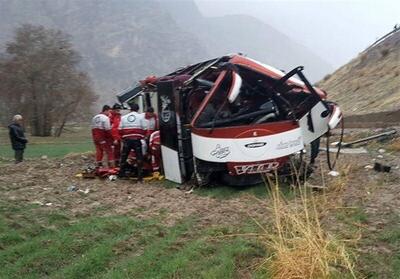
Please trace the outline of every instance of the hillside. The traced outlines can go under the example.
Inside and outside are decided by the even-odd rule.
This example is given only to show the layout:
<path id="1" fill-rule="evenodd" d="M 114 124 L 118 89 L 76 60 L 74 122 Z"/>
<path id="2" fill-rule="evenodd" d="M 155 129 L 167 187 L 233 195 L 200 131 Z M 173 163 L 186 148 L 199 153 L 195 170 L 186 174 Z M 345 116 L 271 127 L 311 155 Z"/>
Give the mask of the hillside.
<path id="1" fill-rule="evenodd" d="M 400 110 L 400 29 L 392 35 L 376 45 L 359 54 L 356 58 L 340 68 L 331 75 L 328 75 L 318 84 L 327 91 L 330 99 L 337 101 L 347 115 L 356 115 L 386 111 Z"/>
<path id="2" fill-rule="evenodd" d="M 52 28 L 60 29 L 71 35 L 74 44 L 83 57 L 82 68 L 89 72 L 94 82 L 95 89 L 101 97 L 100 101 L 111 101 L 117 92 L 129 86 L 139 79 L 150 74 L 165 74 L 177 68 L 203 59 L 235 52 L 240 52 L 287 71 L 298 65 L 305 65 L 308 76 L 313 80 L 318 80 L 326 73 L 332 70 L 328 64 L 304 47 L 260 20 L 244 15 L 209 18 L 202 15 L 193 1 L 129 0 L 116 0 L 112 1 L 102 0 L 20 0 L 16 1 L 0 0 L 0 52 L 4 50 L 5 43 L 11 40 L 14 29 L 24 23 L 39 24 Z"/>
<path id="3" fill-rule="evenodd" d="M 149 74 L 159 74 L 171 71 L 171 68 L 195 62 L 208 56 L 205 50 L 195 36 L 181 29 L 169 14 L 162 10 L 158 2 L 153 0 L 139 1 L 120 0 L 116 1 L 98 0 L 87 0 L 83 1 L 75 0 L 24 0 L 16 1 L 0 0 L 0 45 L 10 40 L 14 28 L 23 23 L 41 24 L 47 27 L 60 29 L 72 35 L 73 43 L 83 56 L 83 68 L 89 71 L 93 79 L 96 91 L 103 96 L 102 100 L 112 100 L 116 92 L 130 85 L 140 78 Z"/>
<path id="4" fill-rule="evenodd" d="M 288 71 L 297 66 L 301 65 L 305 66 L 305 73 L 312 81 L 316 81 L 322 78 L 324 74 L 333 71 L 332 66 L 310 50 L 266 23 L 269 19 L 265 18 L 264 22 L 254 17 L 246 15 L 232 15 L 216 17 L 204 17 L 197 9 L 194 3 L 190 1 L 171 0 L 163 2 L 164 7 L 172 14 L 174 18 L 183 29 L 198 36 L 205 46 L 208 53 L 212 56 L 219 56 L 226 53 L 232 53 L 241 52 L 253 58 L 281 69 Z"/>

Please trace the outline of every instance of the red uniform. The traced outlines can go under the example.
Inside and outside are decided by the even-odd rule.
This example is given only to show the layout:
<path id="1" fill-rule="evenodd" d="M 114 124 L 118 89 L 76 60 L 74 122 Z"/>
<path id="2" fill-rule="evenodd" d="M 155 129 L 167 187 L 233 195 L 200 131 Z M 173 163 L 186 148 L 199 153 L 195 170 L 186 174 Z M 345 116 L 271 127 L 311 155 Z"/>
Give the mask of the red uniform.
<path id="1" fill-rule="evenodd" d="M 92 131 L 92 136 L 94 143 L 96 147 L 96 161 L 98 165 L 101 165 L 103 158 L 103 154 L 106 153 L 108 158 L 109 164 L 114 161 L 114 155 L 112 151 L 111 123 L 109 117 L 103 113 L 101 113 L 93 117 L 91 125 Z"/>
<path id="2" fill-rule="evenodd" d="M 142 179 L 143 156 L 142 147 L 142 141 L 145 137 L 146 133 L 147 125 L 144 115 L 133 110 L 132 112 L 122 117 L 119 127 L 120 134 L 123 141 L 123 147 L 121 157 L 121 167 L 119 176 L 123 177 L 126 176 L 126 172 L 129 167 L 128 166 L 127 160 L 131 150 L 135 150 L 138 175 L 138 180 Z"/>
<path id="3" fill-rule="evenodd" d="M 111 124 L 111 133 L 113 141 L 113 147 L 114 157 L 116 161 L 119 161 L 121 154 L 121 137 L 119 131 L 119 127 L 121 120 L 121 114 L 113 111 L 111 114 L 110 118 Z"/>
<path id="4" fill-rule="evenodd" d="M 160 143 L 160 135 L 159 131 L 155 131 L 150 135 L 149 142 L 149 148 L 151 156 L 151 160 L 152 170 L 153 172 L 160 171 L 161 154 Z"/>

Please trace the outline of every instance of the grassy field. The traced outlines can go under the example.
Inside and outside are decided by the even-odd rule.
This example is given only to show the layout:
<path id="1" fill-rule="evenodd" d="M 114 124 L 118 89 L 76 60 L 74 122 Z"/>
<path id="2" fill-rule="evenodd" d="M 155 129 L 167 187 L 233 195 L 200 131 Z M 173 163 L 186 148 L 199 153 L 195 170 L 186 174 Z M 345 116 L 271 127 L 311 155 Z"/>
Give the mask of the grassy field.
<path id="1" fill-rule="evenodd" d="M 95 150 L 92 142 L 89 128 L 85 127 L 70 127 L 60 138 L 50 137 L 31 137 L 28 132 L 26 135 L 29 141 L 24 156 L 27 158 L 39 158 L 42 156 L 46 156 L 49 158 L 59 158 L 71 153 L 80 153 Z M 0 128 L 0 157 L 7 158 L 13 158 L 13 151 L 10 145 L 10 141 L 8 137 L 8 130 L 4 128 Z"/>
<path id="2" fill-rule="evenodd" d="M 200 212 L 181 218 L 171 225 L 164 222 L 170 212 L 168 208 L 161 210 L 154 216 L 143 218 L 146 209 L 140 208 L 136 210 L 118 214 L 110 213 L 110 205 L 103 205 L 100 199 L 97 209 L 84 214 L 71 214 L 71 207 L 67 210 L 63 207 L 38 205 L 22 200 L 16 202 L 14 197 L 10 199 L 6 192 L 16 188 L 34 186 L 39 190 L 48 186 L 45 181 L 42 185 L 33 185 L 26 181 L 18 185 L 18 180 L 11 186 L 2 179 L 0 174 L 0 278 L 270 278 L 268 270 L 259 268 L 261 263 L 272 254 L 267 247 L 256 238 L 247 234 L 264 233 L 252 218 L 244 219 L 239 225 L 219 224 L 204 224 L 200 217 Z M 384 225 L 376 225 L 371 214 L 366 211 L 362 203 L 353 208 L 342 209 L 333 216 L 335 221 L 333 227 L 338 228 L 337 235 L 352 238 L 359 234 L 363 236 L 355 246 L 350 245 L 350 249 L 359 255 L 356 259 L 356 274 L 363 278 L 400 278 L 400 219 L 393 213 Z M 70 153 L 79 153 L 93 150 L 89 130 L 77 127 L 70 130 L 60 138 L 31 138 L 25 155 L 33 161 L 45 155 L 51 158 L 60 158 Z M 222 202 L 237 201 L 242 202 L 241 197 L 250 196 L 271 203 L 271 199 L 265 184 L 240 188 L 224 186 L 208 187 L 196 190 L 193 194 L 199 198 L 216 200 Z M 8 143 L 7 132 L 3 128 L 0 132 L 0 154 L 6 166 L 13 157 Z M 282 191 L 288 203 L 294 196 L 289 187 L 282 185 Z M 165 191 L 171 191 L 176 185 L 164 182 Z M 80 204 L 88 201 L 82 193 Z M 56 191 L 65 191 L 65 185 Z M 344 278 L 350 278 L 347 273 Z"/>
<path id="3" fill-rule="evenodd" d="M 0 278 L 187 278 L 241 278 L 241 274 L 251 274 L 256 277 L 264 277 L 266 272 L 247 269 L 256 259 L 264 257 L 266 252 L 262 245 L 252 239 L 241 237 L 220 237 L 229 234 L 240 234 L 257 231 L 255 223 L 249 222 L 240 227 L 214 226 L 209 228 L 199 225 L 196 217 L 183 219 L 171 227 L 162 225 L 162 218 L 167 212 L 161 212 L 157 218 L 143 220 L 133 216 L 121 215 L 105 216 L 107 208 L 88 215 L 72 217 L 59 209 L 45 210 L 38 205 L 16 203 L 0 199 Z M 29 142 L 24 157 L 33 160 L 45 155 L 49 158 L 61 158 L 68 154 L 86 152 L 94 149 L 88 129 L 75 127 L 64 133 L 61 138 L 50 137 L 46 138 L 28 136 Z M 202 189 L 198 195 L 220 198 L 232 198 L 244 193 L 253 193 L 265 197 L 265 184 L 254 187 L 247 187 L 238 192 L 233 187 L 215 187 Z M 13 156 L 6 129 L 0 129 L 0 156 L 6 161 L 11 160 Z M 166 185 L 167 189 L 176 186 L 173 184 Z"/>
<path id="4" fill-rule="evenodd" d="M 238 228 L 222 227 L 210 229 L 198 229 L 196 218 L 185 219 L 171 227 L 160 225 L 160 219 L 140 220 L 130 216 L 88 216 L 71 219 L 60 211 L 45 213 L 37 206 L 25 206 L 1 202 L 0 208 L 0 262 L 3 266 L 0 270 L 0 278 L 156 278 L 240 278 L 237 273 L 239 269 L 247 267 L 255 258 L 266 256 L 262 246 L 243 237 L 223 238 L 218 237 L 228 233 L 242 233 L 255 230 L 252 224 Z M 254 273 L 256 277 L 264 275 L 261 271 Z"/>
<path id="5" fill-rule="evenodd" d="M 161 225 L 167 211 L 160 212 L 159 217 L 148 219 L 139 219 L 133 214 L 125 215 L 109 215 L 106 208 L 87 215 L 70 216 L 61 209 L 49 210 L 38 205 L 15 203 L 8 201 L 0 201 L 0 278 L 228 278 L 270 278 L 266 269 L 258 269 L 259 264 L 269 255 L 266 247 L 255 238 L 245 235 L 261 231 L 251 219 L 238 226 L 223 225 L 209 227 L 199 224 L 196 215 L 181 220 L 172 226 Z M 362 265 L 357 268 L 361 278 L 400 278 L 400 236 L 397 225 L 398 217 L 392 226 L 377 234 L 366 234 L 362 241 L 369 245 L 378 242 L 398 250 L 394 257 L 378 251 L 366 252 L 359 260 Z M 367 215 L 360 210 L 350 210 L 337 217 L 346 225 L 347 233 L 359 233 L 358 229 L 353 222 L 367 223 Z M 349 275 L 341 278 L 351 278 Z"/>

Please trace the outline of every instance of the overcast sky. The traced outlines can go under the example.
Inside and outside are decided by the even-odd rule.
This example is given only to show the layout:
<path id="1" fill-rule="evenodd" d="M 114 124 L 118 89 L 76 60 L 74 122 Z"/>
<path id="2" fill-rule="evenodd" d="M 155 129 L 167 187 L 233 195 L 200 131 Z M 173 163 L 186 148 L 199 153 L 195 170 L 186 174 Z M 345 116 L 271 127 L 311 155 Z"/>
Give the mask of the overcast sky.
<path id="1" fill-rule="evenodd" d="M 287 0 L 283 1 L 251 0 L 195 0 L 202 13 L 206 16 L 212 16 L 232 14 L 246 14 L 254 16 L 269 24 L 311 49 L 336 68 L 346 63 L 379 37 L 392 30 L 396 23 L 400 24 L 400 0 L 357 0 L 343 1 L 313 0 L 305 1 Z"/>

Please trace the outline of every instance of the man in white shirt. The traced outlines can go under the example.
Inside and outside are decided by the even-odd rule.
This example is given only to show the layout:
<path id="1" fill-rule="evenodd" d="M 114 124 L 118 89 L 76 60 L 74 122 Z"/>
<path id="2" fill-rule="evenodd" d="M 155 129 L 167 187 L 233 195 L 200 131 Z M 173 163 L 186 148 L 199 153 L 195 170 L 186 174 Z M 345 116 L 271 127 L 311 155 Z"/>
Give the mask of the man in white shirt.
<path id="1" fill-rule="evenodd" d="M 126 177 L 126 172 L 129 167 L 127 160 L 129 154 L 132 149 L 135 151 L 137 164 L 138 176 L 138 181 L 142 181 L 143 175 L 142 171 L 143 163 L 142 140 L 145 138 L 147 130 L 147 122 L 143 113 L 138 113 L 139 107 L 137 104 L 131 104 L 131 112 L 123 116 L 120 123 L 119 130 L 123 144 L 121 156 L 121 168 L 119 174 L 120 178 Z"/>

